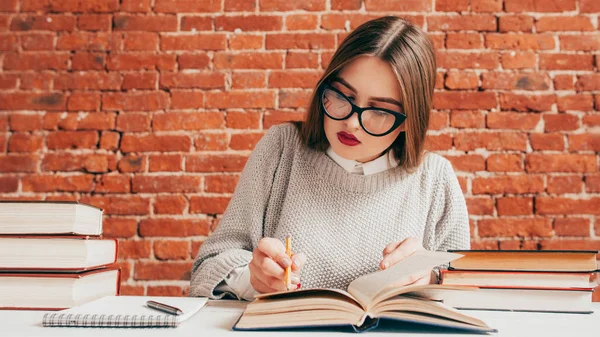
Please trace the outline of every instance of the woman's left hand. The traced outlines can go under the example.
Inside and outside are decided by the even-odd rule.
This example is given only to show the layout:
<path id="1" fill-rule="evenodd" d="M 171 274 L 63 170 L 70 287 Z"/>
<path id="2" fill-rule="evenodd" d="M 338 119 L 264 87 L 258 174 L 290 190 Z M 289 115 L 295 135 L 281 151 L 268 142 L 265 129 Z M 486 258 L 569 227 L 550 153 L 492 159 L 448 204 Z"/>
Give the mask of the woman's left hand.
<path id="1" fill-rule="evenodd" d="M 383 251 L 383 258 L 380 264 L 380 269 L 386 269 L 392 266 L 396 263 L 404 259 L 418 250 L 425 250 L 418 238 L 410 237 L 398 242 L 393 242 L 387 245 Z M 404 285 L 414 284 L 415 285 L 421 285 L 433 283 L 437 283 L 437 278 L 431 269 L 422 273 L 411 275 L 405 280 Z"/>

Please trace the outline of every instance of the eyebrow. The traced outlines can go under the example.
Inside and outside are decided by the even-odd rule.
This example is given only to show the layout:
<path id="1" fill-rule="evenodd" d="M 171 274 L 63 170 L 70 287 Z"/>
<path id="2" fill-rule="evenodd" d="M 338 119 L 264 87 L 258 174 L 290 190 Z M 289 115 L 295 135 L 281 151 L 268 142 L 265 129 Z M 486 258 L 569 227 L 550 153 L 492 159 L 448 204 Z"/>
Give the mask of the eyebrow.
<path id="1" fill-rule="evenodd" d="M 402 103 L 394 99 L 386 97 L 371 97 L 370 99 L 381 102 L 394 104 L 400 107 L 403 107 Z M 357 90 L 351 85 L 341 77 L 335 77 L 332 82 L 338 82 L 346 87 L 355 93 L 357 93 Z"/>

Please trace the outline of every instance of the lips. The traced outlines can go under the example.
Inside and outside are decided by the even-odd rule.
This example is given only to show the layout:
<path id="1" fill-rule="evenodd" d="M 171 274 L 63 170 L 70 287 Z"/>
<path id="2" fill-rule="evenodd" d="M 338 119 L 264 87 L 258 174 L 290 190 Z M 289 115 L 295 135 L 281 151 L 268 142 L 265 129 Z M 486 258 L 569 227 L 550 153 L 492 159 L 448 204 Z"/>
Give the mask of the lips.
<path id="1" fill-rule="evenodd" d="M 338 140 L 339 140 L 342 144 L 350 146 L 355 146 L 361 143 L 355 136 L 349 133 L 341 131 L 337 133 Z"/>

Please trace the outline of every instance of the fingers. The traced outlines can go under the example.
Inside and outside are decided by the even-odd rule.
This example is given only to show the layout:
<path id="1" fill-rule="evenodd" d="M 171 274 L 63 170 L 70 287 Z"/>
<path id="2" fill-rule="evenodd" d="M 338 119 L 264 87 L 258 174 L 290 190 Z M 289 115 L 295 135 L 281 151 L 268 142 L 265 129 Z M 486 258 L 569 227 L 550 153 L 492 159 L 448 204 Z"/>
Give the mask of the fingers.
<path id="1" fill-rule="evenodd" d="M 258 243 L 258 249 L 265 254 L 280 264 L 284 268 L 291 266 L 292 262 L 290 258 L 285 254 L 285 247 L 281 241 L 276 238 L 262 238 Z"/>
<path id="2" fill-rule="evenodd" d="M 292 254 L 292 271 L 298 271 L 303 267 L 306 262 L 307 258 L 305 254 L 303 253 L 299 253 L 297 254 Z"/>
<path id="3" fill-rule="evenodd" d="M 389 254 L 395 250 L 402 242 L 392 242 L 385 247 L 383 251 L 383 257 L 387 256 Z"/>
<path id="4" fill-rule="evenodd" d="M 414 252 L 423 248 L 421 244 L 418 239 L 414 238 L 407 238 L 400 243 L 393 251 L 386 255 L 384 257 L 380 263 L 380 269 L 386 269 L 393 265 L 399 261 L 414 253 Z M 391 245 L 387 245 L 386 249 L 390 246 Z M 384 252 L 386 251 L 384 248 Z"/>

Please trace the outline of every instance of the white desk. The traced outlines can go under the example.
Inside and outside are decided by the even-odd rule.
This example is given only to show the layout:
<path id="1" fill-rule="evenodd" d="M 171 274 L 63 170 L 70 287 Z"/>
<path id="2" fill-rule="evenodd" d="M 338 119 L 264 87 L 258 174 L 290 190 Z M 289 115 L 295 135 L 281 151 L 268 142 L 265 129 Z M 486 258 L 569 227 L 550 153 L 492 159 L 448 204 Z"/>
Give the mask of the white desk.
<path id="1" fill-rule="evenodd" d="M 158 336 L 162 337 L 175 336 L 211 337 L 216 336 L 262 336 L 266 335 L 305 336 L 319 337 L 342 334 L 335 332 L 311 332 L 307 331 L 279 332 L 239 332 L 230 330 L 243 311 L 244 304 L 237 301 L 211 301 L 202 310 L 176 328 L 132 329 L 97 328 L 46 328 L 41 326 L 41 322 L 44 312 L 36 311 L 0 311 L 0 336 L 4 337 L 33 336 L 106 336 L 147 337 Z M 509 312 L 479 311 L 467 311 L 472 315 L 484 320 L 487 324 L 499 330 L 498 334 L 490 334 L 490 336 L 505 337 L 600 337 L 600 303 L 594 303 L 595 313 L 590 315 L 572 314 L 525 313 Z M 403 336 L 447 336 L 459 337 L 476 335 L 461 334 L 455 332 L 446 334 L 437 330 L 418 329 L 413 326 L 410 328 L 397 328 L 392 332 L 401 332 Z M 385 332 L 381 330 L 375 330 L 360 335 L 365 336 Z"/>

